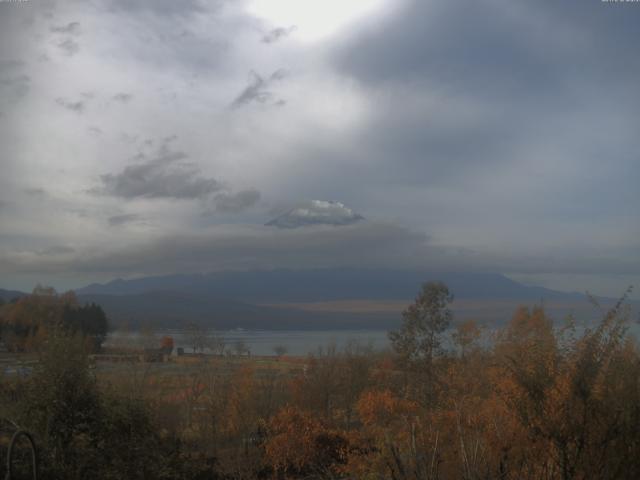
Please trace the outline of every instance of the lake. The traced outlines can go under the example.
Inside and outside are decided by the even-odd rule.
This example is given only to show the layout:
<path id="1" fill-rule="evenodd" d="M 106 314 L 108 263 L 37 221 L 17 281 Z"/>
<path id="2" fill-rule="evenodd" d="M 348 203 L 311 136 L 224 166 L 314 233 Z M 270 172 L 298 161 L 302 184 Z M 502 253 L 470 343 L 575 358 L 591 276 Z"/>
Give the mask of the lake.
<path id="1" fill-rule="evenodd" d="M 369 346 L 378 351 L 386 349 L 390 347 L 387 330 L 327 330 L 319 331 L 297 330 L 284 330 L 280 331 L 266 330 L 251 330 L 235 329 L 223 331 L 215 331 L 215 335 L 223 338 L 226 346 L 226 351 L 233 351 L 236 342 L 243 342 L 248 348 L 252 355 L 264 356 L 275 355 L 274 349 L 279 346 L 285 346 L 288 355 L 303 356 L 312 353 L 317 353 L 319 348 L 325 349 L 331 345 L 335 345 L 337 349 L 341 350 L 351 342 L 356 342 L 362 346 Z M 183 347 L 186 353 L 192 352 L 189 333 L 184 330 L 161 330 L 153 333 L 113 331 L 109 334 L 105 346 L 123 344 L 152 347 L 159 346 L 160 338 L 165 335 L 172 336 L 175 348 Z M 485 328 L 480 343 L 486 347 L 491 345 L 493 336 L 496 330 L 492 328 Z M 452 329 L 442 335 L 442 346 L 446 349 L 454 349 L 451 337 Z M 629 334 L 640 339 L 640 327 L 636 321 L 629 325 Z M 585 325 L 577 325 L 576 334 L 579 338 L 585 330 Z"/>
<path id="2" fill-rule="evenodd" d="M 274 349 L 278 346 L 285 346 L 288 354 L 299 356 L 317 352 L 320 347 L 325 349 L 330 345 L 335 345 L 338 350 L 342 349 L 350 342 L 354 341 L 363 346 L 370 346 L 375 350 L 383 350 L 389 346 L 386 330 L 348 330 L 302 331 L 288 330 L 278 331 L 256 330 L 237 330 L 216 331 L 215 334 L 223 338 L 228 350 L 233 350 L 234 345 L 238 342 L 243 342 L 249 349 L 252 355 L 274 355 Z M 189 354 L 192 350 L 189 340 L 190 334 L 182 330 L 164 330 L 155 332 L 151 335 L 140 332 L 124 332 L 116 331 L 109 334 L 105 345 L 132 344 L 151 346 L 158 346 L 160 338 L 165 335 L 173 337 L 175 348 L 182 347 Z"/>

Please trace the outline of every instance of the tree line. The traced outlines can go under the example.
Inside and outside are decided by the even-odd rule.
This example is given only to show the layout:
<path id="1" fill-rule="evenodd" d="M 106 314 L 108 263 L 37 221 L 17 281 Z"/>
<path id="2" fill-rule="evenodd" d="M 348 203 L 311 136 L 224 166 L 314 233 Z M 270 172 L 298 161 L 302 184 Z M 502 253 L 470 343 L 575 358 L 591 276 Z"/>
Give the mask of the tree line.
<path id="1" fill-rule="evenodd" d="M 107 318 L 102 308 L 98 305 L 91 303 L 82 306 L 73 292 L 58 294 L 53 288 L 37 286 L 30 295 L 15 299 L 6 304 L 0 304 L 0 340 L 5 344 L 9 351 L 18 352 L 35 351 L 41 343 L 47 339 L 53 330 L 62 330 L 67 335 L 79 335 L 85 338 L 93 351 L 99 350 L 107 335 L 109 326 Z"/>
<path id="2" fill-rule="evenodd" d="M 100 377 L 87 366 L 85 345 L 58 332 L 42 352 L 38 369 L 30 379 L 2 383 L 0 404 L 17 421 L 34 432 L 43 448 L 43 470 L 47 478 L 306 479 L 480 480 L 485 479 L 640 479 L 640 353 L 635 339 L 629 333 L 630 315 L 625 296 L 611 309 L 603 312 L 600 323 L 582 329 L 572 317 L 556 325 L 540 306 L 518 308 L 509 323 L 494 334 L 490 343 L 483 341 L 483 328 L 473 322 L 455 323 L 449 307 L 453 297 L 443 283 L 427 283 L 403 313 L 401 326 L 389 335 L 392 350 L 380 353 L 354 343 L 341 350 L 331 346 L 303 359 L 279 360 L 268 368 L 255 360 L 204 356 L 180 375 L 137 374 L 133 365 L 127 376 Z M 448 349 L 443 339 L 450 333 L 453 344 Z"/>

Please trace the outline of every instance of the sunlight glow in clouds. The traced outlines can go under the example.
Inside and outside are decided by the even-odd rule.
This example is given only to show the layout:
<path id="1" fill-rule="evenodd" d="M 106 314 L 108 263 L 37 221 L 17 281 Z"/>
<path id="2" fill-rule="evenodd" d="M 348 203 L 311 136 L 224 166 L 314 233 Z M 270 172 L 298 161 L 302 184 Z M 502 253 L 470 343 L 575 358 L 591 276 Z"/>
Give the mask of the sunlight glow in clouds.
<path id="1" fill-rule="evenodd" d="M 248 7 L 248 12 L 276 26 L 296 26 L 295 36 L 304 41 L 316 41 L 331 36 L 349 24 L 361 18 L 378 12 L 385 0 L 252 0 Z"/>

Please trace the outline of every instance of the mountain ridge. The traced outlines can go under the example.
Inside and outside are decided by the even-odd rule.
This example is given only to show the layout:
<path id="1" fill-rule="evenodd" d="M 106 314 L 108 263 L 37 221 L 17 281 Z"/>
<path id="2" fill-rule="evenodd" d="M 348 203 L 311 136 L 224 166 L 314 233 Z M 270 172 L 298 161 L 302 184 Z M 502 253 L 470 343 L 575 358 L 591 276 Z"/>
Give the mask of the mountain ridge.
<path id="1" fill-rule="evenodd" d="M 557 319 L 576 312 L 584 319 L 594 319 L 597 314 L 589 305 L 584 294 L 559 292 L 540 287 L 525 286 L 501 274 L 489 273 L 449 272 L 338 268 L 318 270 L 264 270 L 199 274 L 178 274 L 130 279 L 119 278 L 103 284 L 94 283 L 75 290 L 80 303 L 96 303 L 101 305 L 114 326 L 170 328 L 185 328 L 190 322 L 226 329 L 235 328 L 277 330 L 383 329 L 398 328 L 404 306 L 412 302 L 422 283 L 428 281 L 443 281 L 454 295 L 452 309 L 457 320 L 473 318 L 484 323 L 499 325 L 507 321 L 519 305 L 543 304 L 550 315 Z M 16 291 L 0 290 L 0 296 L 17 297 L 25 294 Z M 605 307 L 614 304 L 614 299 L 597 297 Z M 640 302 L 631 302 L 637 310 Z"/>
<path id="2" fill-rule="evenodd" d="M 137 278 L 128 280 L 118 279 L 102 284 L 96 283 L 75 290 L 79 294 L 100 294 L 123 295 L 137 294 L 152 291 L 183 291 L 257 303 L 265 302 L 324 301 L 354 299 L 410 299 L 414 297 L 423 282 L 430 281 L 443 281 L 457 298 L 482 299 L 513 299 L 537 301 L 547 299 L 574 299 L 583 298 L 583 294 L 561 292 L 540 287 L 525 286 L 500 274 L 488 273 L 436 272 L 419 270 L 345 269 L 319 269 L 315 270 L 261 270 L 237 272 L 221 272 L 201 274 L 179 274 Z"/>

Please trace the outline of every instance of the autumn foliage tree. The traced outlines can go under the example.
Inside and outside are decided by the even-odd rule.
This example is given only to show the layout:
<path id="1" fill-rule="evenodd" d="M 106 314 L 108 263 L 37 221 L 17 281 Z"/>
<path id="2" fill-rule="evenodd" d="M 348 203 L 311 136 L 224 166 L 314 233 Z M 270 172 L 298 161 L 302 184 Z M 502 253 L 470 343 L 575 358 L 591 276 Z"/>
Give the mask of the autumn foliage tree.
<path id="1" fill-rule="evenodd" d="M 453 296 L 446 285 L 440 282 L 428 282 L 423 285 L 413 304 L 409 305 L 402 313 L 403 321 L 400 329 L 389 333 L 390 342 L 405 373 L 414 377 L 412 382 L 405 381 L 405 389 L 415 387 L 422 392 L 414 394 L 421 396 L 423 401 L 428 403 L 433 401 L 435 393 L 435 379 L 434 362 L 436 355 L 440 353 L 442 342 L 441 336 L 449 326 L 453 316 L 451 311 L 448 307 L 453 300 Z"/>
<path id="2" fill-rule="evenodd" d="M 443 284 L 425 284 L 415 302 L 405 310 L 401 327 L 390 335 L 393 352 L 375 352 L 361 345 L 329 346 L 306 358 L 286 356 L 277 361 L 215 355 L 193 355 L 177 374 L 145 377 L 144 394 L 121 397 L 110 388 L 100 389 L 84 354 L 68 346 L 44 358 L 32 381 L 12 387 L 0 382 L 0 406 L 44 438 L 50 472 L 73 472 L 72 478 L 87 476 L 89 465 L 98 465 L 113 478 L 337 479 L 392 480 L 535 480 L 640 479 L 640 349 L 628 330 L 630 319 L 625 296 L 589 328 L 579 329 L 572 318 L 558 325 L 541 306 L 518 308 L 505 326 L 490 330 L 470 321 L 457 322 L 451 330 L 450 292 Z M 15 324 L 30 327 L 29 318 L 56 319 L 50 312 L 63 312 L 59 298 L 42 292 L 10 314 Z M 78 327 L 51 331 L 75 335 L 79 346 L 87 347 Z M 166 447 L 165 438 L 181 446 L 169 450 L 178 456 L 158 455 Z M 68 295 L 68 308 L 77 308 Z M 4 316 L 13 305 L 4 305 Z M 151 420 L 162 423 L 156 430 Z"/>
<path id="3" fill-rule="evenodd" d="M 512 383 L 507 399 L 531 442 L 538 446 L 536 455 L 526 459 L 534 478 L 635 478 L 640 472 L 640 431 L 633 425 L 640 421 L 640 365 L 637 347 L 626 335 L 629 313 L 624 311 L 624 296 L 604 317 L 595 329 L 587 329 L 583 335 L 558 347 L 553 334 L 541 311 L 514 317 L 513 328 L 521 330 L 520 337 L 530 340 L 519 341 L 508 368 L 507 382 Z M 548 463 L 540 462 L 540 458 L 548 458 Z"/>
<path id="4" fill-rule="evenodd" d="M 320 420 L 311 413 L 300 410 L 295 407 L 290 406 L 282 409 L 268 422 L 268 438 L 264 445 L 266 462 L 270 465 L 276 478 L 299 478 L 303 476 L 314 474 L 322 478 L 332 478 L 340 472 L 342 466 L 346 462 L 347 442 L 343 434 L 337 430 L 329 428 Z"/>
<path id="5" fill-rule="evenodd" d="M 174 348 L 174 342 L 173 337 L 165 335 L 160 340 L 160 349 L 164 352 L 168 354 L 171 354 Z"/>
<path id="6" fill-rule="evenodd" d="M 108 330 L 108 322 L 105 314 L 101 307 L 94 304 L 80 305 L 74 293 L 70 292 L 59 294 L 51 287 L 37 286 L 31 295 L 24 296 L 16 301 L 3 307 L 0 318 L 0 329 L 2 337 L 9 348 L 15 351 L 33 350 L 44 341 L 53 330 L 62 330 L 71 335 L 79 334 L 87 340 L 93 350 L 99 349 L 106 337 Z"/>

